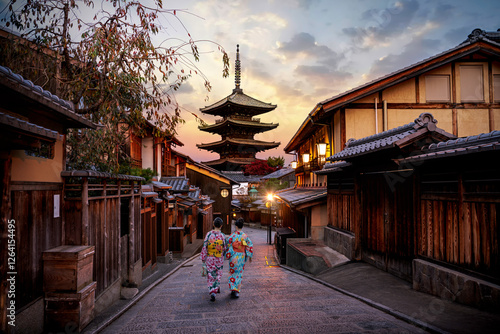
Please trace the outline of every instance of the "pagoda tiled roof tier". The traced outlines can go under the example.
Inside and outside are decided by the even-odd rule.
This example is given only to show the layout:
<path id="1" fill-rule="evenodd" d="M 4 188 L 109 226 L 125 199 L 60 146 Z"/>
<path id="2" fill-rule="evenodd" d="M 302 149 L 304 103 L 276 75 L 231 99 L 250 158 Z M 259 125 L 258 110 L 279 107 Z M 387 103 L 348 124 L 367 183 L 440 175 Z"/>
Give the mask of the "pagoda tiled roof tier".
<path id="1" fill-rule="evenodd" d="M 210 143 L 202 144 L 197 144 L 197 147 L 201 149 L 216 151 L 217 152 L 227 147 L 231 147 L 238 148 L 244 147 L 244 151 L 246 151 L 250 148 L 253 148 L 252 152 L 256 152 L 270 149 L 278 147 L 280 144 L 280 142 L 270 142 L 260 141 L 252 139 L 234 138 L 227 138 L 222 140 Z"/>
<path id="2" fill-rule="evenodd" d="M 207 114 L 223 116 L 226 115 L 232 115 L 236 113 L 247 115 L 257 115 L 269 112 L 278 106 L 272 104 L 263 102 L 244 94 L 241 89 L 234 89 L 232 94 L 213 104 L 204 108 L 200 108 L 200 111 Z"/>
<path id="3" fill-rule="evenodd" d="M 258 120 L 242 120 L 231 118 L 226 118 L 226 119 L 219 121 L 214 124 L 207 125 L 203 126 L 199 126 L 199 130 L 219 134 L 224 133 L 231 128 L 243 128 L 248 129 L 255 134 L 268 131 L 278 127 L 279 123 L 262 123 Z"/>
<path id="4" fill-rule="evenodd" d="M 215 160 L 203 162 L 202 163 L 209 166 L 217 166 L 227 164 L 227 163 L 235 165 L 241 165 L 239 166 L 250 164 L 258 159 L 254 158 L 229 158 L 225 157 L 227 158 L 223 158 Z"/>

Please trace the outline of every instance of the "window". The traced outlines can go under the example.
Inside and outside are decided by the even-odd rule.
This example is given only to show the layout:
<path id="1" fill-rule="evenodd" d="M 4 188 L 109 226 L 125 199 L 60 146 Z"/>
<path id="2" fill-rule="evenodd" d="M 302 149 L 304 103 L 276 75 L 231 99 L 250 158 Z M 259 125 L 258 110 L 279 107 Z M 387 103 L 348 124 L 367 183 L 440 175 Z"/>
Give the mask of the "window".
<path id="1" fill-rule="evenodd" d="M 483 76 L 483 67 L 480 65 L 467 65 L 465 66 L 460 66 L 460 72 L 461 102 L 484 102 Z"/>
<path id="2" fill-rule="evenodd" d="M 494 101 L 498 102 L 499 100 L 500 102 L 500 74 L 495 74 L 493 77 L 494 96 Z"/>
<path id="3" fill-rule="evenodd" d="M 450 79 L 449 75 L 427 75 L 425 78 L 425 86 L 426 102 L 450 102 Z"/>

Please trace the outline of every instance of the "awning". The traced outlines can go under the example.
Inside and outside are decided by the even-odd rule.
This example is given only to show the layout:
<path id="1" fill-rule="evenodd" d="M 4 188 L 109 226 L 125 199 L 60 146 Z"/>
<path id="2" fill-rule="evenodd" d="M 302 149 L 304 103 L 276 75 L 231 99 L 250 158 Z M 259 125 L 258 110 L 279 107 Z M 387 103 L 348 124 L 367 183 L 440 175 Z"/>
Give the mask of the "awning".
<path id="1" fill-rule="evenodd" d="M 168 184 L 162 182 L 156 181 L 152 181 L 151 183 L 153 184 L 154 188 L 161 190 L 165 190 L 172 189 L 172 186 Z"/>
<path id="2" fill-rule="evenodd" d="M 154 192 L 141 192 L 141 197 L 144 198 L 158 197 L 158 193 Z"/>
<path id="3" fill-rule="evenodd" d="M 299 188 L 291 189 L 280 192 L 275 195 L 289 205 L 293 207 L 319 201 L 326 200 L 327 196 L 327 190 L 325 186 L 320 188 Z"/>

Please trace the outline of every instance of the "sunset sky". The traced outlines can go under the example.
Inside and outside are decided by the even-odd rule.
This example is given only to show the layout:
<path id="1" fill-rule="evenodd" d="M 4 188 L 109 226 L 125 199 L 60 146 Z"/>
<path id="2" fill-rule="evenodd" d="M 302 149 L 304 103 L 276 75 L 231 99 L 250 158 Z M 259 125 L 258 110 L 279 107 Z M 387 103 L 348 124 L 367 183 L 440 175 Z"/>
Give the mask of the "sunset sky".
<path id="1" fill-rule="evenodd" d="M 178 137 L 185 145 L 176 149 L 197 161 L 217 160 L 218 154 L 196 149 L 196 144 L 220 140 L 220 136 L 200 131 L 192 112 L 211 124 L 216 119 L 198 110 L 230 95 L 234 86 L 234 63 L 237 43 L 239 44 L 242 71 L 241 84 L 244 93 L 262 101 L 278 105 L 274 111 L 260 116 L 262 122 L 280 123 L 277 129 L 255 136 L 260 140 L 282 142 L 278 148 L 259 153 L 257 157 L 284 156 L 288 164 L 293 157 L 284 153 L 283 148 L 289 141 L 305 118 L 318 102 L 458 45 L 476 28 L 495 32 L 500 26 L 500 1 L 430 0 L 347 0 L 163 0 L 164 9 L 176 9 L 176 15 L 161 16 L 162 40 L 167 46 L 177 43 L 177 39 L 188 40 L 187 32 L 197 41 L 201 56 L 195 66 L 209 79 L 213 90 L 208 93 L 201 78 L 194 75 L 174 94 L 183 111 L 182 115 L 186 122 L 178 128 Z M 231 66 L 229 78 L 223 78 L 221 56 L 214 43 L 202 41 L 211 41 L 219 44 L 229 53 Z M 7 0 L 0 0 L 3 8 Z M 98 7 L 101 1 L 95 1 Z"/>

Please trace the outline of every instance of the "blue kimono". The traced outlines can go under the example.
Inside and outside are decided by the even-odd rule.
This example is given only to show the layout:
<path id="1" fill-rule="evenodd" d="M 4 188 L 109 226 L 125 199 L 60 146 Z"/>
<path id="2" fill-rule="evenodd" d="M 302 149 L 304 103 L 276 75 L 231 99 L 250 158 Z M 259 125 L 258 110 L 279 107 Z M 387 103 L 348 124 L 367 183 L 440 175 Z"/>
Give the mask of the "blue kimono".
<path id="1" fill-rule="evenodd" d="M 230 261 L 229 266 L 229 286 L 232 291 L 240 292 L 242 277 L 246 261 L 253 256 L 253 245 L 249 237 L 245 233 L 236 231 L 227 238 L 227 242 L 228 250 L 226 254 L 226 258 Z"/>

